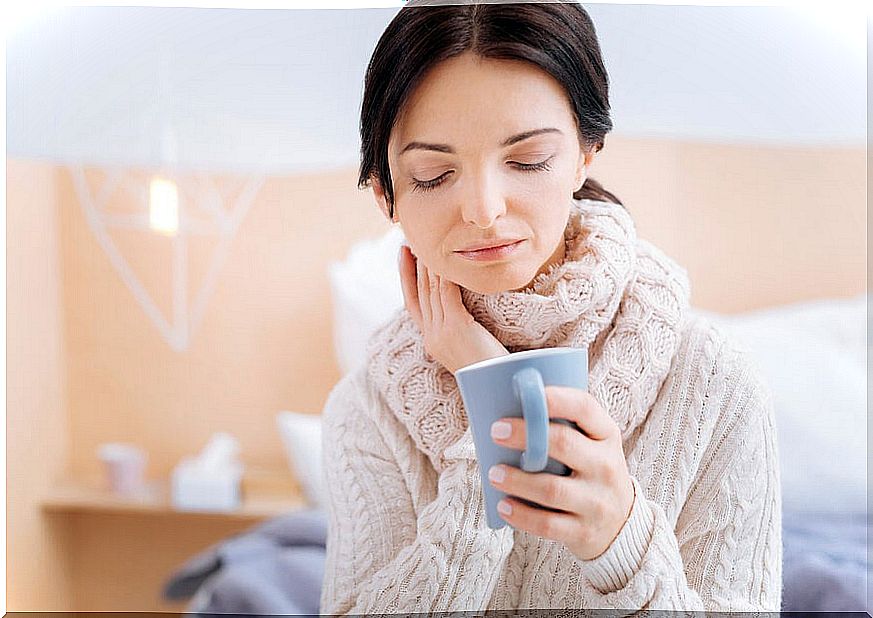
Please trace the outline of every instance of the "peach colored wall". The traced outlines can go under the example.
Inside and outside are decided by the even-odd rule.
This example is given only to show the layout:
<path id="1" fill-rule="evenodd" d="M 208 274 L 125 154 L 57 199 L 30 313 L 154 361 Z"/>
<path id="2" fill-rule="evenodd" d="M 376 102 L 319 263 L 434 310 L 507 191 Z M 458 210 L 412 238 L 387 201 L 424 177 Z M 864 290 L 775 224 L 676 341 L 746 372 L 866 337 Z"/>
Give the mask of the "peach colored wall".
<path id="1" fill-rule="evenodd" d="M 73 473 L 84 474 L 97 472 L 95 449 L 104 440 L 133 440 L 151 453 L 150 474 L 164 476 L 181 457 L 201 448 L 213 430 L 226 429 L 239 437 L 246 463 L 265 467 L 285 465 L 274 421 L 276 411 L 286 408 L 317 414 L 339 373 L 332 354 L 331 307 L 326 271 L 329 261 L 343 257 L 354 240 L 381 234 L 388 228 L 368 193 L 355 188 L 355 169 L 320 175 L 268 178 L 239 231 L 190 349 L 177 354 L 159 335 L 107 259 L 86 223 L 65 169 L 58 184 L 64 281 L 65 330 L 69 351 L 68 375 Z M 601 153 L 591 172 L 622 199 L 637 220 L 640 235 L 651 239 L 690 270 L 695 305 L 730 312 L 822 296 L 842 296 L 865 289 L 865 164 L 862 151 L 820 150 L 774 150 L 658 142 L 614 141 Z M 120 248 L 166 315 L 170 315 L 170 246 L 166 238 L 143 232 L 114 233 Z M 209 244 L 191 244 L 191 289 L 201 279 Z"/>
<path id="2" fill-rule="evenodd" d="M 194 332 L 189 350 L 177 353 L 165 342 L 110 263 L 87 224 L 69 177 L 64 169 L 59 184 L 64 272 L 65 334 L 69 342 L 69 372 L 73 474 L 86 477 L 100 471 L 94 452 L 100 443 L 112 440 L 135 441 L 149 451 L 149 475 L 166 476 L 181 457 L 200 450 L 213 431 L 227 430 L 239 438 L 245 463 L 265 468 L 286 465 L 275 423 L 275 412 L 285 409 L 319 413 L 328 388 L 340 376 L 332 353 L 331 302 L 325 268 L 329 260 L 340 259 L 354 240 L 386 229 L 367 195 L 354 187 L 347 172 L 308 177 L 268 178 L 235 237 L 198 331 Z M 171 247 L 168 239 L 146 231 L 111 231 L 121 251 L 165 316 L 171 317 Z M 195 242 L 189 246 L 191 290 L 199 288 L 212 244 Z M 102 180 L 95 170 L 90 183 L 97 188 Z"/>
<path id="3" fill-rule="evenodd" d="M 864 148 L 799 147 L 793 148 L 611 139 L 596 160 L 592 174 L 617 195 L 633 212 L 640 235 L 650 239 L 688 269 L 692 284 L 692 304 L 710 310 L 731 313 L 816 298 L 849 296 L 866 291 L 866 152 Z"/>
<path id="4" fill-rule="evenodd" d="M 268 177 L 235 238 L 190 349 L 176 353 L 163 340 L 113 268 L 87 224 L 68 171 L 22 161 L 8 167 L 10 249 L 18 245 L 18 254 L 10 254 L 10 331 L 9 362 L 22 386 L 8 416 L 10 495 L 31 497 L 10 505 L 8 572 L 25 567 L 35 538 L 48 532 L 32 522 L 34 496 L 67 460 L 60 445 L 69 444 L 69 472 L 77 476 L 97 475 L 96 446 L 110 440 L 136 441 L 150 453 L 148 475 L 165 477 L 181 457 L 201 448 L 213 431 L 226 430 L 239 437 L 245 464 L 279 469 L 286 464 L 274 423 L 275 412 L 284 408 L 317 414 L 339 374 L 332 352 L 331 305 L 326 270 L 329 261 L 342 258 L 354 242 L 388 230 L 369 193 L 355 188 L 356 168 L 303 176 Z M 654 242 L 690 270 L 695 306 L 731 312 L 814 298 L 851 296 L 866 290 L 866 174 L 864 149 L 742 147 L 610 138 L 592 167 L 592 175 L 623 200 L 635 218 L 640 235 Z M 78 516 L 67 521 L 71 541 L 62 547 L 75 566 L 68 572 L 72 609 L 96 611 L 178 610 L 158 600 L 156 587 L 178 559 L 230 532 L 225 526 L 192 537 L 189 520 Z M 166 238 L 130 231 L 112 234 L 163 314 L 170 315 L 171 248 Z M 62 602 L 58 586 L 34 575 L 9 582 L 10 610 L 46 610 Z M 210 244 L 200 241 L 190 246 L 192 290 L 201 279 Z M 129 213 L 136 203 L 120 194 L 109 206 Z M 117 581 L 110 589 L 99 580 L 110 571 Z M 89 170 L 90 182 L 99 186 L 101 172 Z M 129 551 L 113 560 L 113 547 Z M 34 348 L 48 355 L 35 362 Z M 60 267 L 49 264 L 59 251 Z"/>
<path id="5" fill-rule="evenodd" d="M 62 306 L 60 300 L 60 266 L 56 182 L 57 170 L 51 165 L 7 161 L 7 289 L 6 342 L 7 346 L 6 441 L 7 474 L 6 481 L 6 607 L 8 611 L 35 609 L 61 611 L 70 608 L 69 554 L 65 550 L 68 530 L 62 522 L 53 522 L 42 514 L 39 503 L 43 493 L 63 472 L 68 464 L 68 445 L 70 438 L 64 388 L 66 362 L 62 332 Z"/>

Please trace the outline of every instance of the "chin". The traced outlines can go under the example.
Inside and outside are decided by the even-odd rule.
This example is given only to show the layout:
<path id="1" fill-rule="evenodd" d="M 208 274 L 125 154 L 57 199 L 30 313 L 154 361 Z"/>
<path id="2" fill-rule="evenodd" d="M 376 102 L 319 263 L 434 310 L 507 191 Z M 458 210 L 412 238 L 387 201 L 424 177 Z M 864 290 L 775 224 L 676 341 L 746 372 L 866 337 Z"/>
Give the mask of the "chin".
<path id="1" fill-rule="evenodd" d="M 520 290 L 527 286 L 534 277 L 531 275 L 508 272 L 505 274 L 492 274 L 490 277 L 487 272 L 483 272 L 479 277 L 472 278 L 464 278 L 464 280 L 460 285 L 471 291 L 481 294 L 490 295 L 512 290 Z"/>

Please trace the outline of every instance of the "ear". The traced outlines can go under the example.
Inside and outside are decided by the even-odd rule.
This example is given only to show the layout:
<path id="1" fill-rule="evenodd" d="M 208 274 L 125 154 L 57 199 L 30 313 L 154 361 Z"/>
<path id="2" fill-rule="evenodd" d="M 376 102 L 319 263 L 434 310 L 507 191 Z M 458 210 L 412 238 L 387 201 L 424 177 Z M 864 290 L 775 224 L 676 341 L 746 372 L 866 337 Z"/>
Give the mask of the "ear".
<path id="1" fill-rule="evenodd" d="M 387 198 L 383 188 L 380 182 L 375 178 L 371 178 L 371 186 L 373 194 L 378 206 L 385 217 L 392 220 L 392 222 L 397 222 L 397 216 L 396 207 L 393 218 L 389 215 L 389 208 Z"/>
<path id="2" fill-rule="evenodd" d="M 583 185 L 588 175 L 588 170 L 594 157 L 594 150 L 593 148 L 587 151 L 584 150 L 580 150 L 580 154 L 578 159 L 574 186 L 575 186 L 577 190 Z"/>

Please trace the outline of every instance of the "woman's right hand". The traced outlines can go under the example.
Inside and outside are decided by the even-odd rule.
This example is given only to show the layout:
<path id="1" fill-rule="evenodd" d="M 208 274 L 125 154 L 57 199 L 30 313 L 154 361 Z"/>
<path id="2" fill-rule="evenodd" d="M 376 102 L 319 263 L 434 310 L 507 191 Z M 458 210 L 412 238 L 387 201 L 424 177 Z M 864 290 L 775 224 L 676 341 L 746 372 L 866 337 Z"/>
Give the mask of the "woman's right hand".
<path id="1" fill-rule="evenodd" d="M 431 271 L 415 257 L 408 246 L 402 244 L 399 259 L 399 269 L 405 305 L 412 318 L 423 334 L 426 352 L 453 374 L 459 369 L 476 362 L 509 354 L 508 350 L 468 312 L 462 301 L 459 285 Z"/>

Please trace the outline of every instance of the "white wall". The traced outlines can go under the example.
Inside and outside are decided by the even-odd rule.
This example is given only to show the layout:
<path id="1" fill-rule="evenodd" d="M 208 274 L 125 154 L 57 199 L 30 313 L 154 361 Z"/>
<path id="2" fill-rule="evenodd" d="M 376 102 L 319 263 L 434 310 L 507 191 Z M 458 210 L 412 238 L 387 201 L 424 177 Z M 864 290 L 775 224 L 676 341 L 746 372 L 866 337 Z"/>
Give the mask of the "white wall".
<path id="1" fill-rule="evenodd" d="M 8 41 L 7 155 L 97 163 L 152 164 L 175 160 L 180 167 L 287 172 L 354 164 L 358 156 L 358 117 L 364 70 L 377 38 L 398 9 L 218 9 L 139 7 L 66 7 L 37 20 Z M 864 19 L 852 21 L 839 6 L 813 12 L 787 7 L 736 7 L 605 4 L 587 4 L 599 34 L 610 77 L 615 134 L 631 137 L 656 136 L 718 141 L 862 146 L 866 135 L 866 35 Z M 170 127 L 176 143 L 161 138 Z"/>

